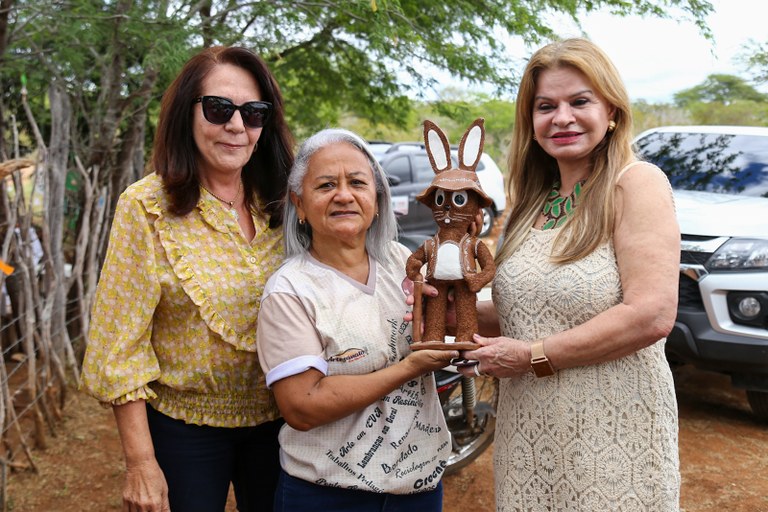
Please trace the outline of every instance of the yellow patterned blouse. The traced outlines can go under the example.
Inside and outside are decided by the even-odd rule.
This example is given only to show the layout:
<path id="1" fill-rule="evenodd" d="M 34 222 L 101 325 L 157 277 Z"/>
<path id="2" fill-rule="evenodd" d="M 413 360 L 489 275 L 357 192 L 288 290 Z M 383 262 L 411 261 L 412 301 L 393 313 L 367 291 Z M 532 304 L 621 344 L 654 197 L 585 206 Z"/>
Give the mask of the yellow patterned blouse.
<path id="1" fill-rule="evenodd" d="M 197 208 L 184 217 L 169 215 L 160 177 L 152 173 L 129 187 L 118 200 L 105 261 L 97 288 L 82 373 L 82 387 L 102 403 L 115 405 L 146 398 L 159 412 L 190 423 L 224 427 L 253 426 L 277 418 L 279 414 L 265 382 L 256 354 L 256 327 L 262 289 L 267 279 L 283 260 L 282 232 L 268 228 L 266 217 L 255 215 L 256 236 L 248 243 L 235 218 L 214 198 L 202 190 Z"/>

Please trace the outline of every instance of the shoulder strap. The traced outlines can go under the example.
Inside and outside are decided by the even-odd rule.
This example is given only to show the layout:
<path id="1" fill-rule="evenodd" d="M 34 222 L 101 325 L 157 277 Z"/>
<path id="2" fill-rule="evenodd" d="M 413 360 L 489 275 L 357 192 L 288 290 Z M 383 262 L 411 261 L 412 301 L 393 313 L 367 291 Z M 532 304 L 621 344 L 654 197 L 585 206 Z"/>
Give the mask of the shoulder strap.
<path id="1" fill-rule="evenodd" d="M 640 164 L 647 163 L 649 163 L 641 160 L 637 160 L 628 164 L 619 171 L 616 178 L 616 182 L 619 183 L 618 182 L 621 178 L 625 172 L 626 172 L 632 168 Z M 648 164 L 651 165 L 653 164 Z"/>
<path id="2" fill-rule="evenodd" d="M 653 168 L 664 176 L 666 180 L 670 196 L 672 199 L 673 206 L 676 210 L 675 200 L 673 190 L 668 178 L 662 169 L 653 163 L 640 160 L 637 160 L 627 165 L 618 172 L 615 183 L 617 184 L 625 172 L 638 165 L 639 164 L 645 164 Z"/>
<path id="3" fill-rule="evenodd" d="M 660 173 L 666 175 L 663 170 L 653 163 L 641 160 L 637 160 L 628 164 L 617 173 L 616 184 L 626 172 L 632 168 L 637 166 L 641 164 L 644 164 L 654 169 Z"/>

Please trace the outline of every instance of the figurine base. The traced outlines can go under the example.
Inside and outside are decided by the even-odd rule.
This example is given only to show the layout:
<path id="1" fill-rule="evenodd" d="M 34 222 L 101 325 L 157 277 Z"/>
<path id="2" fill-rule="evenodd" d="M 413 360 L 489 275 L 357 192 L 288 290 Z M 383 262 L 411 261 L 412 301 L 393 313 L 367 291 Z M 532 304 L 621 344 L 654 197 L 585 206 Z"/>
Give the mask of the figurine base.
<path id="1" fill-rule="evenodd" d="M 443 342 L 415 342 L 410 345 L 411 350 L 457 350 L 461 351 L 466 350 L 473 350 L 481 348 L 481 345 L 473 342 L 453 342 L 449 343 Z"/>

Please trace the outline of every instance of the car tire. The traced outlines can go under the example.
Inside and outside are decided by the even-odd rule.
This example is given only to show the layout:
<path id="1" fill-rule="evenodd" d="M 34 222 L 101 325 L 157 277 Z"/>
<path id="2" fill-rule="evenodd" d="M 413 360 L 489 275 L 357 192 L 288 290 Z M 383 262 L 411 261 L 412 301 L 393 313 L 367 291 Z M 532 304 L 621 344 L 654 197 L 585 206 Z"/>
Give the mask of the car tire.
<path id="1" fill-rule="evenodd" d="M 478 236 L 483 237 L 488 236 L 493 228 L 495 217 L 493 210 L 491 206 L 482 208 L 483 218 L 483 223 L 482 227 Z"/>
<path id="2" fill-rule="evenodd" d="M 753 390 L 746 390 L 748 401 L 755 416 L 764 420 L 768 420 L 768 392 Z"/>

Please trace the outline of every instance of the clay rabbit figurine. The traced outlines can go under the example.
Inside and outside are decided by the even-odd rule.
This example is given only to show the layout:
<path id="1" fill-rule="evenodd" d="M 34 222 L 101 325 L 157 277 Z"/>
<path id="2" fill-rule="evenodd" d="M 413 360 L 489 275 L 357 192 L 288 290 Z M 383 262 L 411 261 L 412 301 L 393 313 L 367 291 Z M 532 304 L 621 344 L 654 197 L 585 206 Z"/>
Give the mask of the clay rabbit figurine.
<path id="1" fill-rule="evenodd" d="M 484 146 L 484 119 L 479 118 L 470 125 L 461 140 L 458 153 L 458 168 L 453 167 L 448 140 L 442 130 L 429 120 L 424 122 L 424 140 L 431 165 L 436 176 L 428 187 L 416 199 L 432 209 L 439 230 L 410 256 L 406 264 L 406 274 L 415 284 L 414 324 L 413 329 L 414 343 L 411 348 L 440 348 L 465 350 L 478 347 L 472 340 L 472 335 L 477 332 L 476 294 L 494 277 L 495 265 L 490 251 L 475 235 L 472 225 L 480 208 L 490 205 L 492 201 L 482 189 L 478 180 L 476 170 Z M 455 298 L 456 320 L 455 343 L 445 343 L 446 327 L 445 322 L 449 293 L 452 289 Z M 438 288 L 438 297 L 425 297 L 426 309 L 423 337 L 421 333 L 421 284 L 423 280 L 421 269 L 426 263 L 426 282 Z"/>

